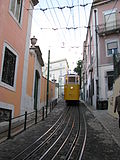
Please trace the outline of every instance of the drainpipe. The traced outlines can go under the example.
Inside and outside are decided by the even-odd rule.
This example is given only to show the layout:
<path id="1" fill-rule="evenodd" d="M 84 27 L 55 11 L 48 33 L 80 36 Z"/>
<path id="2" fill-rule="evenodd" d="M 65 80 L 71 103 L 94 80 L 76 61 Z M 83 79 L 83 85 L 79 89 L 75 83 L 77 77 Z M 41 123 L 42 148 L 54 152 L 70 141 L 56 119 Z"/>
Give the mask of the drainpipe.
<path id="1" fill-rule="evenodd" d="M 98 44 L 97 31 L 97 16 L 96 12 L 98 11 L 94 10 L 95 20 L 95 30 L 96 44 L 96 61 L 97 69 L 97 73 L 96 86 L 96 97 L 97 95 L 96 100 L 96 106 L 98 109 L 99 105 L 98 107 L 99 93 L 99 76 L 98 63 Z"/>
<path id="2" fill-rule="evenodd" d="M 91 82 L 90 89 L 90 103 L 92 106 L 92 91 L 91 93 L 92 89 L 92 69 L 90 72 L 90 82 L 91 80 L 90 84 Z M 89 25 L 90 38 L 90 64 L 92 68 L 91 54 L 91 27 Z"/>

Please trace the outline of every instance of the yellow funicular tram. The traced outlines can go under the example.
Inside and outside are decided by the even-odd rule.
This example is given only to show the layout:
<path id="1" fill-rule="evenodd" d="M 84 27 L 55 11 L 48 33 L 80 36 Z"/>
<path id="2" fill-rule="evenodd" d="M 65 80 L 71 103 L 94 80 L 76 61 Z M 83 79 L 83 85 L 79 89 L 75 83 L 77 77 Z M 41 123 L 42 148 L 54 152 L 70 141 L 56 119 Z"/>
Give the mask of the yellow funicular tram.
<path id="1" fill-rule="evenodd" d="M 74 74 L 67 74 L 66 76 L 65 74 L 64 81 L 64 100 L 65 100 L 67 104 L 73 102 L 79 103 L 80 91 L 80 79 L 78 75 Z"/>

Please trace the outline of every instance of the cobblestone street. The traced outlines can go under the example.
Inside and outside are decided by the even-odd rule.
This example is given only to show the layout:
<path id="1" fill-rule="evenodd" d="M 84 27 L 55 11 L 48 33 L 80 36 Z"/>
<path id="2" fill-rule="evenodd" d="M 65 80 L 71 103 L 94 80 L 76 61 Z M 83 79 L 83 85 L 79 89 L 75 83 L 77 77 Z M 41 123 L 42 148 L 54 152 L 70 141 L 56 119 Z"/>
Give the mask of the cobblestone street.
<path id="1" fill-rule="evenodd" d="M 117 119 L 113 119 L 115 120 L 113 121 L 112 117 L 105 112 L 107 114 L 102 114 L 102 111 L 94 111 L 87 107 L 90 107 L 86 105 L 82 103 L 81 105 L 80 103 L 81 112 L 84 112 L 87 122 L 87 138 L 84 152 L 82 160 L 102 160 L 100 159 L 107 160 L 119 160 L 120 158 L 120 154 L 119 150 L 120 150 L 119 146 L 119 128 L 117 128 Z M 11 159 L 17 154 L 32 143 L 38 138 L 46 132 L 55 122 L 64 110 L 65 106 L 65 104 L 63 100 L 61 100 L 54 109 L 48 116 L 45 120 L 37 124 L 18 135 L 0 144 L 0 160 L 6 160 Z M 111 118 L 111 125 L 107 122 L 109 119 L 109 122 Z M 116 126 L 111 126 L 115 124 L 116 122 Z M 118 135 L 117 137 L 114 136 Z M 103 121 L 100 120 L 102 119 Z"/>

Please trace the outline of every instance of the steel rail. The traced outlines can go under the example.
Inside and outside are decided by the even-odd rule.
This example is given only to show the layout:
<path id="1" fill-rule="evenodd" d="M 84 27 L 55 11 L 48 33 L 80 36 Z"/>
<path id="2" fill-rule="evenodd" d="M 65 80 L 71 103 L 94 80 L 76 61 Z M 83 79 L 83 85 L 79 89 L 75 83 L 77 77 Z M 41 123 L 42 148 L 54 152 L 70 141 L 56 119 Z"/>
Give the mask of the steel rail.
<path id="1" fill-rule="evenodd" d="M 87 125 L 84 113 L 83 112 L 83 117 L 84 121 L 85 129 L 84 139 L 81 151 L 79 159 L 80 160 L 82 159 L 83 153 L 85 148 L 87 136 Z"/>
<path id="2" fill-rule="evenodd" d="M 62 136 L 67 128 L 70 121 L 70 118 L 72 117 L 69 117 L 68 121 L 64 129 L 57 139 L 52 145 L 42 156 L 42 158 L 41 156 L 39 160 L 42 160 L 53 147 L 58 141 Z M 74 121 L 72 124 L 73 126 Z"/>
<path id="3" fill-rule="evenodd" d="M 80 160 L 82 159 L 82 158 L 86 143 L 87 135 L 87 125 L 84 113 L 82 113 L 84 125 L 85 129 L 84 127 L 84 138 L 81 149 L 79 153 L 77 158 L 75 159 Z M 76 133 L 76 138 L 75 145 L 73 145 L 73 149 L 71 146 L 72 150 L 70 152 L 69 157 L 65 159 L 68 160 L 71 158 L 71 157 L 76 145 L 77 145 L 79 139 L 80 139 L 82 128 L 80 124 L 80 108 L 79 110 L 79 125 L 78 136 Z"/>
<path id="4" fill-rule="evenodd" d="M 76 134 L 72 144 L 68 152 L 68 154 L 67 154 L 65 159 L 68 160 L 69 160 L 72 155 L 74 150 L 76 146 L 78 141 L 81 134 L 81 130 L 80 119 L 80 110 L 78 105 L 78 109 L 79 123 L 78 130 Z"/>
<path id="5" fill-rule="evenodd" d="M 61 118 L 65 116 L 63 115 L 66 115 L 66 117 L 69 112 L 69 108 L 70 109 L 69 107 L 66 112 L 67 113 L 63 112 L 56 122 L 41 136 L 30 145 L 27 147 L 21 152 L 15 156 L 12 160 L 14 160 L 21 156 L 22 155 L 29 149 L 43 138 L 44 138 L 44 136 L 48 134 L 59 122 L 59 121 L 63 120 L 61 121 L 65 120 Z M 56 129 L 55 128 L 55 130 L 56 130 Z"/>
<path id="6" fill-rule="evenodd" d="M 61 126 L 62 124 L 61 122 L 61 124 L 57 126 L 57 127 L 45 140 L 41 143 L 33 150 L 31 151 L 33 152 L 29 152 L 31 153 L 27 155 L 23 160 L 25 160 L 31 158 L 31 156 L 37 152 L 39 150 L 45 145 L 47 141 L 51 139 Z M 64 123 L 64 120 L 63 121 Z"/>
<path id="7" fill-rule="evenodd" d="M 58 149 L 51 159 L 52 160 L 54 160 L 59 153 L 62 149 L 66 143 L 68 139 L 69 139 L 74 127 L 75 127 L 75 114 L 72 115 L 74 115 L 74 119 L 72 123 L 71 128 L 67 136 L 63 142 L 62 143 L 62 144 Z M 42 157 L 41 156 L 39 160 L 42 160 L 48 153 L 55 145 L 55 143 L 56 145 L 58 141 L 61 137 L 65 131 L 65 128 L 61 134 L 49 149 L 44 153 Z M 78 130 L 78 132 L 75 136 L 72 147 L 73 149 L 75 142 L 76 144 L 76 140 L 78 136 L 79 132 Z M 71 148 L 70 146 L 70 150 L 71 152 Z"/>
<path id="8" fill-rule="evenodd" d="M 73 123 L 70 131 L 68 135 L 65 140 L 56 153 L 52 158 L 51 160 L 54 160 L 58 154 L 65 144 L 70 136 L 74 126 L 74 123 Z"/>

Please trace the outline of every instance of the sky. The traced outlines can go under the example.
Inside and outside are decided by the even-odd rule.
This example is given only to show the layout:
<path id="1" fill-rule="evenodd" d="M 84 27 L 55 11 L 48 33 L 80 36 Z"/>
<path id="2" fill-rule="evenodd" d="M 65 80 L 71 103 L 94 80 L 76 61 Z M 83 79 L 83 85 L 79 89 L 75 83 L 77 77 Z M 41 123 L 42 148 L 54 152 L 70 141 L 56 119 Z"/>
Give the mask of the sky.
<path id="1" fill-rule="evenodd" d="M 41 50 L 43 59 L 46 64 L 48 60 L 48 50 L 50 50 L 50 62 L 66 58 L 68 62 L 69 66 L 69 68 L 72 72 L 77 65 L 77 61 L 81 59 L 82 59 L 83 45 L 83 43 L 86 37 L 87 28 L 88 24 L 90 9 L 93 0 L 39 0 L 39 4 L 34 8 L 33 13 L 32 28 L 31 33 L 31 37 L 35 36 L 38 40 L 36 45 L 39 45 Z"/>

